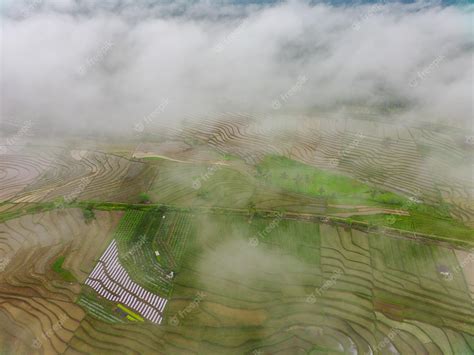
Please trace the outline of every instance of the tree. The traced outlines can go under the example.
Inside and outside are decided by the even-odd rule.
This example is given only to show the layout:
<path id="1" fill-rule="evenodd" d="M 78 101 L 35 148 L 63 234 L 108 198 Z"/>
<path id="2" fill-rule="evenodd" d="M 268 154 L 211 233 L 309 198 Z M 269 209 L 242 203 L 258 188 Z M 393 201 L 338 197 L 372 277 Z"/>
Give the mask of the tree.
<path id="1" fill-rule="evenodd" d="M 150 196 L 146 193 L 143 192 L 139 194 L 139 202 L 142 203 L 150 203 L 151 201 L 151 200 Z"/>
<path id="2" fill-rule="evenodd" d="M 83 216 L 85 220 L 86 223 L 88 223 L 94 219 L 95 219 L 95 214 L 92 208 L 92 207 L 87 206 L 89 207 L 83 209 Z"/>

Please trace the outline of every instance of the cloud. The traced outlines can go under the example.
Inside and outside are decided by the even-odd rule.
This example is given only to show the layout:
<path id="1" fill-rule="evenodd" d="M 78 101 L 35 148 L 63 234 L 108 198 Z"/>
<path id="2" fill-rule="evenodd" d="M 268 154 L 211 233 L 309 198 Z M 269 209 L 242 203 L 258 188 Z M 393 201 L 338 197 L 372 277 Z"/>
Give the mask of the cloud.
<path id="1" fill-rule="evenodd" d="M 473 42 L 469 24 L 472 18 L 472 6 L 442 7 L 433 3 L 335 6 L 297 1 L 263 5 L 234 5 L 224 2 L 162 2 L 152 5 L 147 1 L 36 1 L 9 1 L 4 4 L 2 45 L 2 116 L 19 121 L 33 119 L 48 127 L 133 131 L 133 125 L 154 112 L 166 100 L 170 100 L 165 110 L 154 118 L 158 121 L 177 122 L 176 118 L 204 115 L 208 112 L 235 111 L 260 114 L 307 113 L 320 109 L 338 109 L 342 104 L 367 105 L 375 107 L 396 103 L 405 109 L 404 117 L 411 120 L 438 121 L 460 126 L 469 126 L 472 115 L 472 66 Z M 307 80 L 298 90 L 292 90 L 303 75 Z M 281 105 L 277 111 L 272 106 L 276 99 Z"/>

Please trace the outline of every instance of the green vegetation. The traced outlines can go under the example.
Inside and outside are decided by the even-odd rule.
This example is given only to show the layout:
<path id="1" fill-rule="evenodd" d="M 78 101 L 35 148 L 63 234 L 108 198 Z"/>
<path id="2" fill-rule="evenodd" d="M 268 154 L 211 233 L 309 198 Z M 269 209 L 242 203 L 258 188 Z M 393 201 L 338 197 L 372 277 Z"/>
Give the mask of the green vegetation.
<path id="1" fill-rule="evenodd" d="M 122 218 L 114 234 L 115 239 L 119 250 L 119 258 L 121 263 L 135 282 L 152 292 L 160 295 L 165 296 L 170 292 L 171 286 L 170 282 L 166 277 L 167 271 L 157 260 L 152 245 L 162 222 L 162 214 L 161 209 L 153 209 L 147 211 L 131 210 L 126 212 Z"/>
<path id="2" fill-rule="evenodd" d="M 123 305 L 121 304 L 117 304 L 117 306 L 129 315 L 135 320 L 137 320 L 141 322 L 144 322 L 144 319 L 139 315 L 129 309 Z"/>
<path id="3" fill-rule="evenodd" d="M 175 272 L 179 271 L 181 267 L 182 259 L 183 254 L 187 246 L 187 239 L 194 234 L 193 223 L 194 217 L 188 213 L 169 212 L 162 216 L 162 221 L 152 244 L 154 250 L 159 251 L 160 255 L 157 257 L 161 265 L 163 265 L 167 270 L 171 270 Z"/>
<path id="4" fill-rule="evenodd" d="M 85 208 L 82 209 L 84 219 L 86 223 L 90 223 L 92 220 L 96 218 L 93 209 L 94 208 L 90 205 Z"/>
<path id="5" fill-rule="evenodd" d="M 230 165 L 196 164 L 182 163 L 159 158 L 152 160 L 154 168 L 161 171 L 147 192 L 141 192 L 139 200 L 141 206 L 129 203 L 93 201 L 77 201 L 69 204 L 65 207 L 80 207 L 84 209 L 84 219 L 89 222 L 93 217 L 92 209 L 113 210 L 139 209 L 143 211 L 152 210 L 160 206 L 176 211 L 193 211 L 197 213 L 244 213 L 250 215 L 261 215 L 267 211 L 286 211 L 290 213 L 298 213 L 322 215 L 345 218 L 347 222 L 358 221 L 437 236 L 455 241 L 471 241 L 473 230 L 450 216 L 450 205 L 442 201 L 437 207 L 418 202 L 419 196 L 409 198 L 387 191 L 383 191 L 346 176 L 319 169 L 280 156 L 267 156 L 253 170 L 242 165 L 235 156 L 231 158 Z M 22 209 L 14 208 L 8 209 L 0 214 L 0 221 L 33 211 L 42 211 L 65 206 L 52 203 L 25 204 Z M 395 223 L 386 223 L 383 215 L 392 211 L 409 212 L 409 216 L 394 215 Z M 359 206 L 365 206 L 364 212 L 358 213 Z"/>
<path id="6" fill-rule="evenodd" d="M 77 303 L 84 308 L 87 312 L 89 314 L 95 318 L 103 321 L 109 324 L 120 323 L 125 323 L 121 318 L 117 316 L 113 310 L 115 306 L 112 302 L 100 297 L 93 291 L 83 290 L 81 294 L 78 298 Z"/>
<path id="7" fill-rule="evenodd" d="M 247 171 L 240 167 L 206 164 L 181 163 L 167 160 L 155 161 L 160 172 L 148 192 L 152 201 L 162 204 L 191 208 L 219 208 L 248 209 L 248 204 L 252 200 L 258 210 L 280 210 L 285 209 L 297 212 L 316 213 L 321 213 L 325 211 L 325 199 L 298 195 L 270 187 L 261 186 L 260 182 Z"/>
<path id="8" fill-rule="evenodd" d="M 418 242 L 370 235 L 351 229 L 298 221 L 254 218 L 250 224 L 246 216 L 213 216 L 198 217 L 195 237 L 188 240 L 181 273 L 176 277 L 173 295 L 165 311 L 168 320 L 178 315 L 181 326 L 172 328 L 173 334 L 177 333 L 199 342 L 202 353 L 222 352 L 231 347 L 241 353 L 250 353 L 257 348 L 267 352 L 281 352 L 293 337 L 301 338 L 316 347 L 335 354 L 341 343 L 346 350 L 354 343 L 358 349 L 366 349 L 366 340 L 374 348 L 394 326 L 409 333 L 427 337 L 435 346 L 449 349 L 452 345 L 437 334 L 451 324 L 457 324 L 459 334 L 466 336 L 474 331 L 473 313 L 468 289 L 461 273 L 455 274 L 450 282 L 438 272 L 439 265 L 446 265 L 451 271 L 460 265 L 452 250 L 434 245 L 425 245 Z M 196 298 L 197 293 L 204 293 L 203 301 L 185 317 L 179 317 L 179 313 Z M 392 339 L 401 353 L 411 353 L 405 336 Z M 471 349 L 470 345 L 460 336 L 453 343 L 468 354 Z M 423 326 L 424 334 L 406 326 L 414 322 Z M 276 324 L 280 332 L 266 332 Z M 330 341 L 334 334 L 338 334 L 338 342 Z M 257 238 L 257 243 L 248 243 L 253 237 Z M 380 338 L 372 338 L 376 332 L 380 332 Z M 238 343 L 233 339 L 246 339 Z M 410 340 L 410 344 L 420 342 Z"/>
<path id="9" fill-rule="evenodd" d="M 329 203 L 336 204 L 351 204 L 356 205 L 363 204 L 367 205 L 394 206 L 401 206 L 407 203 L 408 199 L 387 191 L 380 191 L 354 179 L 343 175 L 328 171 L 323 170 L 280 156 L 267 156 L 261 163 L 256 166 L 256 177 L 267 184 L 280 187 L 290 191 L 313 196 L 319 196 L 328 198 Z"/>
<path id="10" fill-rule="evenodd" d="M 232 154 L 226 153 L 222 153 L 221 156 L 222 156 L 222 160 L 227 161 L 241 161 L 241 158 L 239 156 Z"/>
<path id="11" fill-rule="evenodd" d="M 143 192 L 139 194 L 139 203 L 149 203 L 151 200 L 150 196 L 146 193 Z"/>
<path id="12" fill-rule="evenodd" d="M 393 216 L 393 218 L 387 218 L 387 215 L 378 214 L 362 216 L 353 216 L 347 221 L 361 221 L 366 222 L 373 226 L 381 226 L 429 235 L 446 237 L 446 240 L 452 240 L 455 245 L 457 240 L 472 243 L 473 229 L 449 217 L 437 216 L 433 214 L 411 210 L 409 216 Z"/>
<path id="13" fill-rule="evenodd" d="M 7 204 L 10 208 L 1 212 L 0 213 L 0 223 L 3 223 L 11 219 L 17 218 L 24 215 L 34 214 L 51 210 L 58 208 L 58 206 L 53 202 L 48 202 L 44 203 L 23 203 L 19 204 L 9 203 L 5 203 L 6 206 Z"/>
<path id="14" fill-rule="evenodd" d="M 465 187 L 462 183 L 431 185 L 429 176 L 421 173 L 417 181 L 410 181 L 413 169 L 404 165 L 396 179 L 388 180 L 393 169 L 381 159 L 373 163 L 370 157 L 362 159 L 365 151 L 389 150 L 399 140 L 366 138 L 372 140 L 368 149 L 339 151 L 339 169 L 373 181 L 396 181 L 389 187 L 413 189 L 420 185 L 429 196 L 402 196 L 338 173 L 319 169 L 283 157 L 268 156 L 255 165 L 249 163 L 262 157 L 256 154 L 245 161 L 221 148 L 214 156 L 187 151 L 175 157 L 206 159 L 210 163 L 190 163 L 158 158 L 122 161 L 110 166 L 117 159 L 104 156 L 95 164 L 92 154 L 69 170 L 64 163 L 59 173 L 51 169 L 41 176 L 41 183 L 26 186 L 11 201 L 32 201 L 54 199 L 75 184 L 68 184 L 56 191 L 52 188 L 63 175 L 77 172 L 82 163 L 111 167 L 109 175 L 100 175 L 70 204 L 61 197 L 52 202 L 1 204 L 0 221 L 26 214 L 56 210 L 39 223 L 29 217 L 4 225 L 13 232 L 19 224 L 33 230 L 28 244 L 15 236 L 12 245 L 5 244 L 4 250 L 15 249 L 19 242 L 21 254 L 29 245 L 39 256 L 35 233 L 43 228 L 51 232 L 51 244 L 46 244 L 41 233 L 42 252 L 60 241 L 62 250 L 75 250 L 67 256 L 68 268 L 83 279 L 101 253 L 94 248 L 98 235 L 103 249 L 113 237 L 117 242 L 119 260 L 132 279 L 144 288 L 167 299 L 164 321 L 159 325 L 144 320 L 142 311 L 107 300 L 88 286 L 78 294 L 78 285 L 59 282 L 59 277 L 67 281 L 75 280 L 74 275 L 64 268 L 65 255 L 48 262 L 54 272 L 37 275 L 43 264 L 23 263 L 25 272 L 9 274 L 22 266 L 20 262 L 9 267 L 5 280 L 18 295 L 5 300 L 8 316 L 26 325 L 39 319 L 43 333 L 52 326 L 54 312 L 64 311 L 75 320 L 66 325 L 73 335 L 64 345 L 65 352 L 145 353 L 254 354 L 257 349 L 268 354 L 301 352 L 316 354 L 384 352 L 378 346 L 395 329 L 401 333 L 390 340 L 399 353 L 469 354 L 474 352 L 474 309 L 472 303 L 472 282 L 467 253 L 452 247 L 473 245 L 473 230 L 457 220 L 472 220 L 471 207 L 463 208 Z M 226 124 L 215 128 L 206 146 L 233 139 L 231 152 L 247 155 L 250 149 L 241 149 L 241 132 Z M 116 228 L 105 240 L 98 232 L 98 223 L 78 223 L 71 218 L 82 215 L 87 222 L 104 217 L 103 229 Z M 291 155 L 303 158 L 320 144 L 316 141 L 303 147 L 291 147 Z M 63 235 L 62 218 L 74 235 L 88 236 L 78 243 L 59 239 Z M 348 141 L 347 137 L 326 151 L 335 152 Z M 416 165 L 419 155 L 407 155 L 407 165 Z M 423 154 L 434 154 L 430 143 L 418 150 Z M 84 318 L 77 306 L 67 301 L 75 298 L 87 314 Z M 442 197 L 453 200 L 460 195 L 457 205 L 444 203 Z M 36 287 L 40 296 L 24 303 Z M 64 346 L 55 337 L 50 343 L 62 350 Z M 360 156 L 360 164 L 349 164 Z M 121 211 L 125 213 L 105 213 L 97 211 Z M 437 205 L 421 202 L 442 201 Z M 27 333 L 38 334 L 32 327 Z"/>
<path id="15" fill-rule="evenodd" d="M 149 291 L 167 298 L 172 289 L 171 279 L 166 276 L 172 271 L 176 272 L 180 270 L 182 255 L 186 247 L 186 240 L 192 233 L 192 216 L 186 213 L 168 212 L 165 208 L 157 207 L 146 211 L 134 210 L 127 211 L 121 220 L 114 234 L 114 238 L 117 242 L 120 262 L 131 276 L 133 280 Z M 159 252 L 159 258 L 155 253 Z"/>
<path id="16" fill-rule="evenodd" d="M 77 282 L 77 280 L 71 272 L 63 268 L 62 267 L 63 264 L 65 260 L 65 256 L 59 256 L 52 265 L 52 270 L 60 275 L 65 281 L 70 282 Z"/>
<path id="17" fill-rule="evenodd" d="M 327 196 L 329 204 L 337 204 L 376 206 L 409 212 L 409 216 L 393 215 L 393 219 L 387 219 L 385 214 L 355 215 L 346 220 L 363 221 L 375 225 L 379 225 L 419 233 L 442 236 L 453 240 L 472 241 L 473 229 L 452 218 L 449 213 L 450 206 L 446 202 L 434 207 L 417 201 L 417 197 L 408 198 L 389 192 L 376 189 L 349 177 L 312 167 L 283 157 L 268 156 L 256 168 L 258 178 L 268 184 L 284 188 L 290 191 L 315 196 Z M 331 209 L 331 213 L 339 213 L 338 209 Z"/>

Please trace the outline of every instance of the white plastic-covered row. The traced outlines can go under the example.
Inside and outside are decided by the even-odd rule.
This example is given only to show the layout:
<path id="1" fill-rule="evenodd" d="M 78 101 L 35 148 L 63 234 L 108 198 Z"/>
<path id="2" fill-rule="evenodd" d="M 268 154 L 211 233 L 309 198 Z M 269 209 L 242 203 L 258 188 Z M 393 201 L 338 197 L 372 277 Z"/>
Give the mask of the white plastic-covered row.
<path id="1" fill-rule="evenodd" d="M 114 302 L 119 302 L 141 314 L 145 318 L 155 323 L 160 324 L 162 320 L 161 315 L 166 304 L 167 300 L 146 290 L 139 285 L 133 282 L 126 271 L 119 262 L 117 245 L 114 239 L 99 260 L 98 263 L 84 283 L 91 287 L 103 297 Z"/>

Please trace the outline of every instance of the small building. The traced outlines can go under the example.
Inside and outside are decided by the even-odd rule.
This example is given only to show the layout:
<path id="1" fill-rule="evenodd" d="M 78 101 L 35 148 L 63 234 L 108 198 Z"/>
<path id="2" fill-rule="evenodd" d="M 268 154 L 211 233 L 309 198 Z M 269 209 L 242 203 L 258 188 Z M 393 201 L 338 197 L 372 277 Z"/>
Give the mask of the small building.
<path id="1" fill-rule="evenodd" d="M 156 250 L 155 253 L 156 256 L 159 256 L 160 254 L 158 250 Z"/>
<path id="2" fill-rule="evenodd" d="M 171 272 L 165 276 L 169 279 L 173 279 L 174 277 L 174 272 L 173 271 L 169 271 Z"/>
<path id="3" fill-rule="evenodd" d="M 451 278 L 452 274 L 449 268 L 445 265 L 438 265 L 437 268 L 438 273 L 444 277 L 447 278 Z"/>

